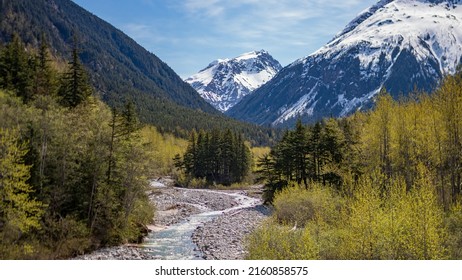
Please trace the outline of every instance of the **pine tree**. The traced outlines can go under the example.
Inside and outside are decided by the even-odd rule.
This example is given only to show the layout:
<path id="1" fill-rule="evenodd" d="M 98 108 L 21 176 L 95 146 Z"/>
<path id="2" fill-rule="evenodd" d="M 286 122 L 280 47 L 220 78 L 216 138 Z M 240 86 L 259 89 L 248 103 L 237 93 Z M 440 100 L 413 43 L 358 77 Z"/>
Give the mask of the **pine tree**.
<path id="1" fill-rule="evenodd" d="M 78 41 L 76 36 L 74 34 L 74 39 L 71 60 L 68 64 L 68 71 L 64 75 L 62 79 L 61 84 L 59 91 L 59 95 L 61 99 L 61 104 L 67 107 L 73 108 L 75 107 L 84 101 L 92 94 L 92 90 L 88 80 L 87 74 L 83 66 L 80 61 L 79 54 Z"/>
<path id="2" fill-rule="evenodd" d="M 16 95 L 22 98 L 23 102 L 29 102 L 32 97 L 31 89 L 32 79 L 32 65 L 33 61 L 26 51 L 24 45 L 17 34 L 14 34 L 10 43 L 4 48 L 0 58 L 0 86 L 5 89 L 10 90 L 16 93 Z"/>
<path id="3" fill-rule="evenodd" d="M 187 149 L 184 155 L 184 159 L 181 165 L 183 165 L 185 169 L 185 173 L 189 175 L 190 175 L 194 174 L 197 157 L 198 155 L 196 138 L 197 138 L 196 132 L 193 131 L 190 136 L 190 137 Z"/>
<path id="4" fill-rule="evenodd" d="M 224 134 L 222 138 L 222 144 L 221 155 L 219 155 L 219 159 L 222 164 L 222 168 L 220 176 L 220 181 L 225 184 L 229 184 L 237 179 L 236 176 L 237 159 L 237 155 L 236 146 L 237 144 L 231 131 L 227 130 Z"/>
<path id="5" fill-rule="evenodd" d="M 198 135 L 196 144 L 197 150 L 197 155 L 196 159 L 194 163 L 193 177 L 202 179 L 207 177 L 210 173 L 211 168 L 210 163 L 210 154 L 209 145 L 210 143 L 209 138 L 209 134 L 204 131 L 200 131 Z"/>
<path id="6" fill-rule="evenodd" d="M 233 169 L 237 173 L 235 173 L 233 181 L 238 182 L 242 181 L 246 177 L 249 172 L 251 165 L 251 153 L 242 136 L 238 135 L 236 142 L 236 150 L 237 148 L 236 155 L 235 166 Z"/>
<path id="7" fill-rule="evenodd" d="M 241 136 L 238 137 L 229 130 L 222 132 L 216 130 L 211 133 L 207 133 L 202 130 L 197 137 L 194 132 L 191 134 L 187 149 L 182 159 L 179 157 L 175 157 L 175 166 L 179 169 L 184 168 L 185 174 L 193 178 L 205 179 L 210 183 L 215 183 L 227 185 L 242 181 L 249 171 L 251 164 L 250 151 Z"/>
<path id="8" fill-rule="evenodd" d="M 298 120 L 295 129 L 291 138 L 290 149 L 293 150 L 293 157 L 295 173 L 295 179 L 298 184 L 304 183 L 306 187 L 308 184 L 308 177 L 307 173 L 308 165 L 308 135 L 306 129 L 301 122 L 301 120 Z"/>
<path id="9" fill-rule="evenodd" d="M 121 130 L 122 128 L 121 134 L 126 136 L 126 137 L 130 138 L 134 136 L 133 134 L 139 131 L 141 127 L 139 119 L 136 112 L 134 103 L 132 101 L 129 101 L 125 102 L 124 107 L 121 113 Z"/>
<path id="10" fill-rule="evenodd" d="M 321 133 L 322 127 L 320 122 L 318 122 L 310 129 L 308 151 L 311 157 L 311 164 L 309 164 L 309 170 L 308 175 L 310 179 L 317 181 L 321 178 L 322 168 L 322 152 Z"/>
<path id="11" fill-rule="evenodd" d="M 48 48 L 48 44 L 45 38 L 45 35 L 42 34 L 38 54 L 35 59 L 34 75 L 33 88 L 33 95 L 54 95 L 56 90 L 55 78 L 57 74 L 51 66 L 50 62 L 51 62 L 49 53 Z"/>

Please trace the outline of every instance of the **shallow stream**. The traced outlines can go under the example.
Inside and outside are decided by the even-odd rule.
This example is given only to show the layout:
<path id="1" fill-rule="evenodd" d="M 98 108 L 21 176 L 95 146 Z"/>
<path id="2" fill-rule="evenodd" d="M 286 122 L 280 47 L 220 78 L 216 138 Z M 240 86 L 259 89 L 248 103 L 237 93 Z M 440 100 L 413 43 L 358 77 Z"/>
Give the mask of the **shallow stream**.
<path id="1" fill-rule="evenodd" d="M 194 215 L 190 216 L 187 220 L 177 224 L 172 225 L 164 229 L 151 232 L 145 239 L 143 246 L 147 252 L 154 255 L 157 258 L 167 260 L 184 260 L 203 259 L 202 254 L 192 240 L 192 234 L 196 228 L 213 219 L 225 213 L 230 212 L 237 211 L 255 206 L 262 202 L 258 199 L 250 197 L 243 194 L 206 190 L 187 190 L 189 191 L 208 192 L 217 193 L 224 195 L 232 196 L 237 203 L 237 206 L 219 211 L 207 211 Z M 197 205 L 198 209 L 203 209 L 203 206 Z"/>

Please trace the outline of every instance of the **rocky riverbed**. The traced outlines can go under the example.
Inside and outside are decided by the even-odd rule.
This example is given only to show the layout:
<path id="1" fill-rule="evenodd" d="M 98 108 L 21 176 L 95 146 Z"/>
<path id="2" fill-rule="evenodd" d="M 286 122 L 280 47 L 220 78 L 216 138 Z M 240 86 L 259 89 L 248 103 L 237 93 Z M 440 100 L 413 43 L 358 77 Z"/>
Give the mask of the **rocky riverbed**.
<path id="1" fill-rule="evenodd" d="M 245 205 L 249 195 L 259 197 L 259 187 L 255 186 L 246 191 L 237 190 L 197 190 L 173 188 L 173 181 L 168 178 L 161 178 L 152 181 L 149 196 L 151 200 L 156 206 L 156 215 L 152 224 L 148 228 L 153 231 L 161 231 L 180 223 L 187 223 L 191 217 L 200 213 L 217 212 L 217 217 L 196 228 L 191 238 L 200 250 L 201 257 L 205 259 L 243 259 L 245 255 L 244 241 L 246 236 L 269 215 L 269 211 L 265 206 L 259 205 L 258 200 L 252 199 L 251 208 L 238 209 L 241 205 Z M 134 244 L 101 249 L 89 254 L 80 256 L 76 259 L 92 260 L 99 259 L 113 260 L 117 259 L 126 260 L 160 259 L 158 255 L 151 253 L 149 247 Z"/>
<path id="2" fill-rule="evenodd" d="M 216 218 L 202 226 L 198 227 L 195 231 L 192 238 L 203 254 L 203 259 L 216 260 L 235 260 L 244 259 L 246 254 L 245 247 L 246 236 L 252 232 L 260 223 L 270 215 L 270 210 L 266 207 L 262 205 L 257 206 L 224 214 Z"/>

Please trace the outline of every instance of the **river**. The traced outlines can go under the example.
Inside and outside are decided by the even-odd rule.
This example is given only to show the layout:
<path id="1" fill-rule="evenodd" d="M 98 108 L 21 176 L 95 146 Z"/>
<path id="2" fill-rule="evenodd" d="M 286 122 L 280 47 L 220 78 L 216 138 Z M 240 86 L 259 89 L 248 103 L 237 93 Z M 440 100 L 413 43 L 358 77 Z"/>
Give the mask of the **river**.
<path id="1" fill-rule="evenodd" d="M 152 231 L 144 240 L 143 247 L 148 253 L 159 259 L 170 260 L 186 260 L 203 259 L 203 255 L 192 240 L 192 234 L 198 227 L 225 213 L 234 212 L 261 204 L 261 200 L 247 196 L 241 193 L 234 193 L 222 191 L 181 189 L 186 192 L 201 192 L 205 195 L 210 194 L 232 197 L 238 205 L 219 211 L 215 211 L 207 210 L 203 204 L 192 204 L 203 212 L 199 214 L 192 215 L 185 221 L 175 224 L 169 226 L 164 229 Z M 152 186 L 159 188 L 166 188 L 162 184 L 157 183 Z"/>

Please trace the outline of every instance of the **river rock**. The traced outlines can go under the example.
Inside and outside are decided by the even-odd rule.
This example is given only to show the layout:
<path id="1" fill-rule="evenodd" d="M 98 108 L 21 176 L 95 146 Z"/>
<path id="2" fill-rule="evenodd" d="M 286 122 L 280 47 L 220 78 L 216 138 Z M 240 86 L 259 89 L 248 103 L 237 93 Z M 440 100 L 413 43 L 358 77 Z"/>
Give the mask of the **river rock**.
<path id="1" fill-rule="evenodd" d="M 77 257 L 73 260 L 146 260 L 155 259 L 155 257 L 144 250 L 144 249 L 137 246 L 127 245 L 122 245 L 122 246 L 103 248 L 97 250 L 89 254 L 82 255 Z"/>
<path id="2" fill-rule="evenodd" d="M 155 217 L 152 224 L 148 226 L 149 229 L 160 230 L 174 224 L 186 221 L 192 215 L 205 212 L 226 210 L 241 204 L 230 195 L 236 193 L 247 195 L 246 191 L 223 191 L 186 189 L 173 187 L 173 180 L 160 178 L 151 182 L 151 188 L 148 192 L 150 200 L 156 207 Z M 227 212 L 210 222 L 198 227 L 193 234 L 192 238 L 198 247 L 198 255 L 206 259 L 243 259 L 245 255 L 245 237 L 269 215 L 269 209 L 260 205 L 254 207 L 232 212 Z M 74 259 L 83 260 L 146 260 L 159 258 L 141 246 L 123 245 L 114 247 L 100 249 L 85 255 L 79 256 Z M 255 194 L 255 189 L 251 192 Z"/>
<path id="3" fill-rule="evenodd" d="M 246 255 L 245 242 L 247 235 L 251 232 L 264 220 L 270 215 L 270 209 L 262 205 L 259 205 L 254 207 L 245 209 L 234 213 L 229 213 L 222 215 L 207 223 L 203 226 L 196 229 L 192 236 L 193 240 L 202 252 L 204 259 L 213 260 L 239 260 L 244 259 Z"/>

